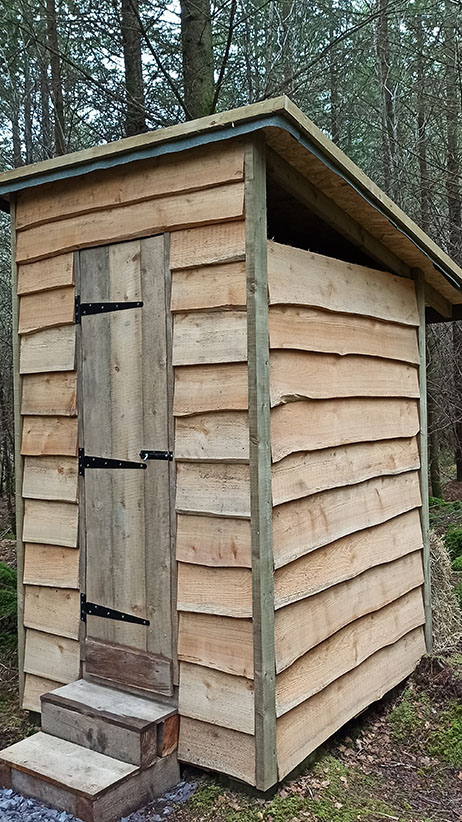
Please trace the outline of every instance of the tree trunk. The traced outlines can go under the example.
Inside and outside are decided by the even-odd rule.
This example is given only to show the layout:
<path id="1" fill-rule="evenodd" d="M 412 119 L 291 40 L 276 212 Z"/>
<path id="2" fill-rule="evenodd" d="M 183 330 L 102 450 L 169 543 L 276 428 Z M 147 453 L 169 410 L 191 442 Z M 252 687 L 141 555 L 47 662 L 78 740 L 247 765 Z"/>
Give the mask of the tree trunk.
<path id="1" fill-rule="evenodd" d="M 24 56 L 24 133 L 25 155 L 25 160 L 26 164 L 31 164 L 33 160 L 32 127 L 32 93 L 30 72 L 29 59 L 27 52 Z"/>
<path id="2" fill-rule="evenodd" d="M 425 100 L 425 93 L 426 89 L 425 80 L 425 70 L 423 54 L 424 46 L 424 34 L 422 20 L 418 16 L 416 24 L 417 80 L 417 116 L 418 138 L 418 154 L 420 183 L 419 188 L 420 222 L 422 229 L 428 234 L 430 227 L 430 208 L 429 179 L 427 159 L 427 146 Z"/>
<path id="3" fill-rule="evenodd" d="M 187 119 L 193 119 L 208 115 L 212 112 L 214 95 L 214 66 L 210 0 L 181 0 L 181 27 L 184 91 L 184 100 Z"/>
<path id="4" fill-rule="evenodd" d="M 147 131 L 144 107 L 144 88 L 142 66 L 141 35 L 138 0 L 122 0 L 121 13 L 121 27 L 123 46 L 126 97 L 125 136 L 130 136 Z"/>
<path id="5" fill-rule="evenodd" d="M 435 369 L 435 363 L 437 354 L 436 349 L 435 338 L 431 327 L 427 327 L 427 375 L 428 379 L 427 396 L 428 451 L 430 480 L 432 497 L 442 498 L 442 487 L 440 469 L 440 453 L 438 429 L 438 423 L 433 393 L 433 376 Z"/>
<path id="6" fill-rule="evenodd" d="M 53 102 L 54 112 L 54 123 L 55 155 L 63 155 L 66 151 L 64 112 L 64 107 L 61 72 L 61 63 L 59 53 L 56 12 L 55 0 L 46 0 L 47 18 L 47 41 L 50 54 L 51 78 L 51 94 Z"/>
<path id="7" fill-rule="evenodd" d="M 41 114 L 40 118 L 41 134 L 41 153 L 43 161 L 53 156 L 51 137 L 51 125 L 49 99 L 48 66 L 48 62 L 44 53 L 41 57 L 42 62 L 40 68 L 40 98 Z"/>
<path id="8" fill-rule="evenodd" d="M 339 99 L 338 76 L 338 54 L 336 48 L 331 48 L 329 54 L 330 95 L 330 107 L 331 135 L 333 142 L 339 145 L 340 139 L 340 112 Z M 336 35 L 335 25 L 331 22 L 329 29 L 329 34 L 330 42 L 333 42 Z M 334 19 L 335 7 L 333 0 L 332 0 L 331 9 L 332 20 Z"/>
<path id="9" fill-rule="evenodd" d="M 395 134 L 395 120 L 393 94 L 391 88 L 391 78 L 388 21 L 388 0 L 378 0 L 379 13 L 377 31 L 377 56 L 382 105 L 382 134 L 383 172 L 386 192 L 399 203 L 399 195 L 398 182 L 396 176 L 396 164 L 395 155 L 396 151 Z"/>
<path id="10" fill-rule="evenodd" d="M 14 167 L 19 167 L 23 165 L 21 138 L 19 123 L 19 109 L 16 102 L 16 94 L 12 104 L 11 123 L 12 131 L 13 159 Z"/>
<path id="11" fill-rule="evenodd" d="M 458 64 L 456 44 L 456 34 L 451 15 L 452 11 L 451 4 L 446 0 L 445 6 L 446 20 L 444 31 L 445 56 L 446 114 L 447 155 L 446 170 L 446 182 L 448 217 L 448 252 L 460 265 L 462 256 L 460 228 L 462 211 L 459 183 L 458 128 L 459 113 L 458 88 Z M 462 350 L 462 330 L 459 323 L 453 323 L 453 357 L 456 418 L 454 422 L 455 456 L 457 480 L 462 482 L 462 387 L 460 377 Z"/>

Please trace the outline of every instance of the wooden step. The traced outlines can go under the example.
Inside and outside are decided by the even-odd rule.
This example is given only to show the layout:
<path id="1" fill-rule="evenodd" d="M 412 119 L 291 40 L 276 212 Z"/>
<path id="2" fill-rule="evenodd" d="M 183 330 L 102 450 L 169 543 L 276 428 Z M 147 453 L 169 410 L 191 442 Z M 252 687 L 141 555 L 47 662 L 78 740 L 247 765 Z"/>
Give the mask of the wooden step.
<path id="1" fill-rule="evenodd" d="M 0 785 L 36 799 L 59 810 L 63 810 L 86 822 L 113 822 L 141 807 L 179 782 L 179 772 L 176 754 L 159 759 L 150 767 L 144 770 L 59 738 L 40 732 L 0 751 Z"/>
<path id="2" fill-rule="evenodd" d="M 176 707 L 147 699 L 81 679 L 43 695 L 41 699 L 42 709 L 42 728 L 44 732 L 124 762 L 144 768 L 148 767 L 158 758 L 167 756 L 176 750 L 178 737 L 178 717 Z"/>

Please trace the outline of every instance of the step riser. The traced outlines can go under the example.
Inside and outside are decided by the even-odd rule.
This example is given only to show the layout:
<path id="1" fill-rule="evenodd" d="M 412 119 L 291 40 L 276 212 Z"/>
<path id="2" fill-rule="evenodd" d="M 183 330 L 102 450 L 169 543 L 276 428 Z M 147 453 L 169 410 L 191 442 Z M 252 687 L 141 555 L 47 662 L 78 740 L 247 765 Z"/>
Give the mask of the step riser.
<path id="1" fill-rule="evenodd" d="M 125 762 L 145 768 L 151 765 L 157 757 L 158 739 L 158 725 L 151 725 L 141 729 L 135 729 L 118 725 L 96 716 L 88 716 L 61 706 L 43 701 L 42 706 L 42 713 L 41 724 L 44 732 Z"/>
<path id="2" fill-rule="evenodd" d="M 6 765 L 0 765 L 0 784 L 4 787 L 9 787 L 25 796 L 32 797 L 54 808 L 65 811 L 86 822 L 115 822 L 138 809 L 164 793 L 179 782 L 180 776 L 176 753 L 159 760 L 148 769 L 136 773 L 121 783 L 105 790 L 103 794 L 95 798 L 88 798 L 75 794 L 71 790 L 53 784 L 35 775 L 28 774 Z"/>

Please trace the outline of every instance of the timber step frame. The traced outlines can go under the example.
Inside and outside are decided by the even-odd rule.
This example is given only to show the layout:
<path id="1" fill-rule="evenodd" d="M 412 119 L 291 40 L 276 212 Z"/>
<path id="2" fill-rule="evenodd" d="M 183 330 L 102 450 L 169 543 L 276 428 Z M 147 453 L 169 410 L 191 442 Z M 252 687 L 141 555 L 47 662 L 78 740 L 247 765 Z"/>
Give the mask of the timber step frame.
<path id="1" fill-rule="evenodd" d="M 81 679 L 42 696 L 42 731 L 122 761 L 145 768 L 149 766 L 157 759 L 173 753 L 177 746 L 179 717 L 175 706 L 137 696 Z"/>
<path id="2" fill-rule="evenodd" d="M 158 760 L 145 769 L 121 761 L 43 732 L 39 732 L 3 750 L 0 759 L 0 784 L 58 809 L 63 810 L 86 822 L 115 822 L 163 793 L 179 781 L 179 770 L 175 752 Z"/>

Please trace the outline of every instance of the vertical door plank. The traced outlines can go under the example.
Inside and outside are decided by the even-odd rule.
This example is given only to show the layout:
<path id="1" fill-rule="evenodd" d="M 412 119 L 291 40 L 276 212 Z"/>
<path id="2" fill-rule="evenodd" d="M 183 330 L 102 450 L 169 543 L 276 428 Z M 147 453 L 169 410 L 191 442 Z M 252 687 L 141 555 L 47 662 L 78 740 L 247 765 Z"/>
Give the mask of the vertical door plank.
<path id="1" fill-rule="evenodd" d="M 165 239 L 163 234 L 141 241 L 141 274 L 143 285 L 143 400 L 144 436 L 143 447 L 158 450 L 169 450 L 167 329 L 166 324 L 167 307 L 165 273 Z M 147 637 L 148 651 L 172 658 L 172 622 L 170 589 L 171 579 L 170 509 L 169 491 L 170 463 L 163 461 L 149 461 L 145 479 L 145 541 L 146 547 L 145 562 L 148 608 L 150 624 Z"/>
<path id="2" fill-rule="evenodd" d="M 110 424 L 112 429 L 112 457 L 140 462 L 139 453 L 143 445 L 142 325 L 146 309 L 136 308 L 109 313 L 110 331 L 110 359 L 109 363 L 111 394 Z M 115 608 L 142 618 L 147 618 L 146 608 L 144 506 L 144 488 L 147 470 L 112 470 L 112 570 Z M 110 301 L 134 301 L 143 300 L 140 271 L 140 240 L 109 246 Z M 145 651 L 147 631 L 145 626 L 116 622 L 114 626 L 115 642 Z"/>
<path id="3" fill-rule="evenodd" d="M 80 333 L 81 337 L 82 371 L 81 377 L 82 397 L 83 440 L 80 444 L 89 455 L 112 456 L 112 427 L 110 423 L 111 397 L 110 375 L 108 369 L 110 350 L 110 315 L 101 314 L 82 318 Z M 112 532 L 111 524 L 112 518 L 112 471 L 91 470 L 86 472 L 84 480 L 86 558 L 86 596 L 89 601 L 113 606 Z M 107 247 L 97 247 L 79 253 L 80 298 L 83 303 L 109 299 L 109 256 Z M 109 620 L 87 617 L 87 634 L 100 640 L 114 641 L 114 623 Z"/>

